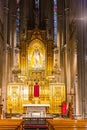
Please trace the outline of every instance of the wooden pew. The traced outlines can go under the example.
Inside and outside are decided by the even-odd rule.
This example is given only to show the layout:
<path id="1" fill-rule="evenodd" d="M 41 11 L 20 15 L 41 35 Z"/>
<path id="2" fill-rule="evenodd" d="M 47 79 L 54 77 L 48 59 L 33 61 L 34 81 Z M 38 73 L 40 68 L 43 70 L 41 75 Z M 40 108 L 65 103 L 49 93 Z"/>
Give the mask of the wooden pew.
<path id="1" fill-rule="evenodd" d="M 12 126 L 14 127 L 10 126 L 12 127 L 6 126 L 2 126 L 1 125 L 0 130 L 18 130 L 18 127 L 16 126 Z"/>
<path id="2" fill-rule="evenodd" d="M 48 119 L 50 120 L 47 120 L 49 130 L 61 130 L 59 129 L 63 130 L 67 130 L 65 129 L 70 130 L 78 130 L 78 129 L 82 130 L 86 130 L 87 126 L 87 120 L 70 120 L 72 119 L 69 120 L 65 119 L 67 120 L 59 119 L 56 120 L 52 119 L 54 120 Z"/>
<path id="3" fill-rule="evenodd" d="M 57 126 L 52 129 L 50 130 L 87 130 L 87 127 L 83 127 L 71 126 L 58 126 L 60 127 Z"/>
<path id="4" fill-rule="evenodd" d="M 54 120 L 56 119 L 51 120 L 53 119 L 48 119 L 47 122 L 49 128 L 53 128 L 51 127 L 56 126 L 61 124 L 62 125 L 68 123 L 70 124 L 71 122 L 72 124 L 76 121 L 74 120 L 66 120 L 60 119 Z"/>
<path id="5" fill-rule="evenodd" d="M 22 119 L 1 119 L 0 122 L 0 130 L 2 129 L 3 130 L 8 130 L 6 129 L 11 130 L 23 130 L 23 124 L 24 120 Z"/>
<path id="6" fill-rule="evenodd" d="M 80 124 L 76 123 L 78 124 L 66 124 L 60 125 L 62 124 L 55 126 L 54 127 L 53 125 L 52 130 L 61 130 L 59 129 L 64 130 L 87 130 L 87 126 L 84 124 Z"/>

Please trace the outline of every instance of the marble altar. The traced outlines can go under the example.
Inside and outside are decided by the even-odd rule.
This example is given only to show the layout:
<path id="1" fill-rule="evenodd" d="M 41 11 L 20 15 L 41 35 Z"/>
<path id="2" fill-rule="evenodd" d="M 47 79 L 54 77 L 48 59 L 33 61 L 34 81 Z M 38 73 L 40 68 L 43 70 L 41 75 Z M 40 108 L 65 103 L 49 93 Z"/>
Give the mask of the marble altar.
<path id="1" fill-rule="evenodd" d="M 41 117 L 46 115 L 47 111 L 47 110 L 50 106 L 50 104 L 23 104 L 23 107 L 26 108 L 26 116 L 31 117 Z"/>

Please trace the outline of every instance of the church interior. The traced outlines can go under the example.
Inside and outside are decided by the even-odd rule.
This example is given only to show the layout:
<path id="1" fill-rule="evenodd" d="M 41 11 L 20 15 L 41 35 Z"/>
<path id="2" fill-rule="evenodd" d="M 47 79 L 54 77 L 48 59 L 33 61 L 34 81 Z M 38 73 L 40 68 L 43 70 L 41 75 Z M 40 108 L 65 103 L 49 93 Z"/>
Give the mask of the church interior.
<path id="1" fill-rule="evenodd" d="M 26 118 L 30 121 L 33 120 L 33 123 L 37 118 L 42 120 L 42 117 L 48 120 L 49 126 L 49 130 L 60 130 L 59 126 L 58 128 L 54 127 L 48 119 L 53 120 L 53 118 L 64 119 L 70 119 L 69 124 L 73 124 L 70 120 L 86 120 L 87 118 L 87 82 L 87 35 L 87 0 L 25 0 L 0 0 L 0 61 L 1 59 L 0 66 L 0 118 L 1 124 L 5 118 L 20 117 Z M 30 128 L 25 128 L 26 130 L 29 129 L 48 129 L 48 128 L 41 127 L 41 124 L 40 127 Z M 0 130 L 6 130 L 8 129 L 7 125 L 4 129 L 1 125 Z M 21 125 L 20 128 L 14 128 L 14 130 L 22 130 Z M 70 125 L 67 129 L 71 130 Z M 85 127 L 80 130 L 85 130 Z M 19 124 L 23 125 L 23 122 Z M 12 128 L 9 130 L 13 130 Z M 74 130 L 74 128 L 71 129 Z M 78 128 L 75 129 L 78 130 Z"/>

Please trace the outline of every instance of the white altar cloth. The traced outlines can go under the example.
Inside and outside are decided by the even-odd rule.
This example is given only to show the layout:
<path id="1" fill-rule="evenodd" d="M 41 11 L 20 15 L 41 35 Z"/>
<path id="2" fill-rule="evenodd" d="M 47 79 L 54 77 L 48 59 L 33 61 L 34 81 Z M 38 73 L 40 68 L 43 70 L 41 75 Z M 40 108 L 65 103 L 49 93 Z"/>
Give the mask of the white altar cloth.
<path id="1" fill-rule="evenodd" d="M 45 115 L 46 115 L 47 108 L 51 107 L 50 106 L 50 104 L 23 104 L 23 107 L 26 108 L 26 115 L 30 117 L 36 116 L 40 116 L 38 117 Z"/>
<path id="2" fill-rule="evenodd" d="M 50 107 L 50 104 L 23 104 L 23 107 Z"/>

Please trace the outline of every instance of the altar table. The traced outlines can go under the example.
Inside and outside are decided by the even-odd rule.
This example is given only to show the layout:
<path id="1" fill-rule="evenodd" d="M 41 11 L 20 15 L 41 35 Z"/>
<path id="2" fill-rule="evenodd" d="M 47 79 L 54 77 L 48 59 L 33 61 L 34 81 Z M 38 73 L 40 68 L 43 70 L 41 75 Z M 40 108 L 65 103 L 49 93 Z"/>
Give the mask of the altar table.
<path id="1" fill-rule="evenodd" d="M 23 107 L 26 108 L 26 116 L 31 117 L 42 117 L 46 115 L 47 111 L 47 110 L 50 106 L 50 104 L 23 104 Z"/>

